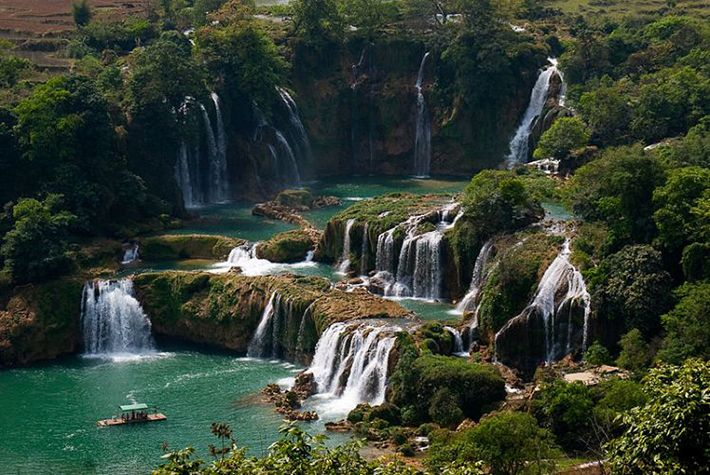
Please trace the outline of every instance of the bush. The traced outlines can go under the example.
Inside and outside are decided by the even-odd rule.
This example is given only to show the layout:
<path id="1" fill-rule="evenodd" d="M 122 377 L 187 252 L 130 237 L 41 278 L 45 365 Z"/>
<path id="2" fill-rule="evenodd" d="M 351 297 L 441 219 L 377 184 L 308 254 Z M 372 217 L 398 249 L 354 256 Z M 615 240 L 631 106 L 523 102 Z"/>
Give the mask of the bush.
<path id="1" fill-rule="evenodd" d="M 703 283 L 691 284 L 687 283 L 676 290 L 675 295 L 680 299 L 671 311 L 661 317 L 665 334 L 662 347 L 658 354 L 658 359 L 667 363 L 680 364 L 686 359 L 692 357 L 699 357 L 705 359 L 710 359 L 710 282 L 701 282 Z"/>
<path id="2" fill-rule="evenodd" d="M 587 350 L 584 355 L 584 361 L 588 364 L 596 366 L 603 365 L 608 365 L 612 363 L 613 359 L 607 348 L 602 345 L 599 341 L 595 341 Z"/>
<path id="3" fill-rule="evenodd" d="M 618 366 L 636 372 L 640 372 L 648 367 L 651 360 L 650 350 L 648 345 L 644 339 L 642 333 L 637 329 L 633 329 L 623 335 L 619 343 L 621 350 L 619 356 L 616 361 Z"/>
<path id="4" fill-rule="evenodd" d="M 556 120 L 549 129 L 542 134 L 534 154 L 535 159 L 541 159 L 550 157 L 558 159 L 563 159 L 572 151 L 587 145 L 590 135 L 584 122 L 577 117 L 563 117 Z"/>
<path id="5" fill-rule="evenodd" d="M 554 458 L 559 457 L 559 452 L 555 447 L 554 438 L 548 430 L 539 427 L 534 417 L 523 413 L 506 411 L 484 417 L 478 426 L 459 433 L 437 432 L 433 438 L 427 461 L 428 467 L 434 471 L 439 470 L 452 460 L 457 463 L 472 462 L 482 460 L 489 467 L 490 473 L 496 475 L 554 473 Z"/>
<path id="6" fill-rule="evenodd" d="M 0 250 L 5 266 L 14 282 L 21 283 L 30 282 L 60 275 L 71 270 L 68 254 L 68 229 L 76 217 L 62 208 L 61 196 L 50 195 L 42 202 L 32 199 L 21 199 L 12 209 L 13 228 L 5 235 L 3 244 Z"/>
<path id="7" fill-rule="evenodd" d="M 579 382 L 571 384 L 561 380 L 557 380 L 552 383 L 545 385 L 535 398 L 534 405 L 534 413 L 543 426 L 549 428 L 557 437 L 561 445 L 568 449 L 584 449 L 591 429 L 591 414 L 594 403 L 590 389 Z"/>
<path id="8" fill-rule="evenodd" d="M 622 419 L 627 431 L 608 445 L 609 462 L 613 472 L 632 475 L 655 474 L 705 473 L 710 465 L 707 436 L 709 428 L 710 401 L 707 396 L 707 389 L 710 385 L 710 363 L 697 359 L 689 359 L 681 366 L 664 366 L 652 370 L 645 380 L 643 386 L 649 401 L 644 405 L 628 411 Z"/>
<path id="9" fill-rule="evenodd" d="M 416 358 L 412 358 L 413 354 L 407 356 L 406 349 L 398 363 L 390 383 L 388 400 L 404 408 L 407 416 L 402 418 L 408 422 L 415 422 L 411 417 L 409 407 L 413 407 L 419 417 L 427 417 L 448 426 L 452 426 L 458 423 L 465 417 L 477 419 L 505 396 L 504 382 L 493 366 L 471 363 L 461 358 L 440 356 L 429 354 Z M 427 422 L 424 419 L 416 422 Z"/>

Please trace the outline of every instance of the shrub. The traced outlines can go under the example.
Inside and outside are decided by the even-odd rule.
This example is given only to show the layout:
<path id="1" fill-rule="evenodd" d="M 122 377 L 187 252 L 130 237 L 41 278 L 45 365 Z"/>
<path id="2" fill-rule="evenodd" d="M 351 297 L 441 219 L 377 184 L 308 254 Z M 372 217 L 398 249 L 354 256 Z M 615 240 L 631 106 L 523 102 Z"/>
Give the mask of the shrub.
<path id="1" fill-rule="evenodd" d="M 534 159 L 541 159 L 550 157 L 558 159 L 565 158 L 571 151 L 585 146 L 589 142 L 590 134 L 584 122 L 579 117 L 562 117 L 555 121 L 549 129 L 542 134 L 534 154 Z"/>
<path id="2" fill-rule="evenodd" d="M 595 341 L 587 350 L 584 355 L 584 361 L 589 364 L 594 366 L 611 364 L 613 361 L 613 359 L 607 348 L 602 345 L 599 341 Z"/>
<path id="3" fill-rule="evenodd" d="M 616 361 L 618 366 L 635 372 L 639 372 L 643 370 L 647 367 L 651 360 L 650 350 L 648 345 L 644 339 L 642 333 L 637 329 L 633 329 L 623 335 L 619 343 L 621 348 L 620 354 Z"/>
<path id="4" fill-rule="evenodd" d="M 681 366 L 664 366 L 652 370 L 644 381 L 643 386 L 649 400 L 645 405 L 629 410 L 622 419 L 627 431 L 608 445 L 609 461 L 613 473 L 635 474 L 705 473 L 710 465 L 707 436 L 710 425 L 710 401 L 707 396 L 707 389 L 710 385 L 710 363 L 697 359 L 689 359 Z"/>

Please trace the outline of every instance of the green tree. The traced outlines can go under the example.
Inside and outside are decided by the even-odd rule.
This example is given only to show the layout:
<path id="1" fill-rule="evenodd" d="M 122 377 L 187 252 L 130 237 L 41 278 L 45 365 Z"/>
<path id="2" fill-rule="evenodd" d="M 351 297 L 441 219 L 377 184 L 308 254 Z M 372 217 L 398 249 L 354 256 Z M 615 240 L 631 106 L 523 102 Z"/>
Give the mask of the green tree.
<path id="1" fill-rule="evenodd" d="M 595 341 L 592 345 L 590 345 L 584 355 L 584 361 L 589 364 L 594 366 L 610 364 L 613 362 L 613 359 L 607 348 L 602 345 L 599 341 Z"/>
<path id="2" fill-rule="evenodd" d="M 489 472 L 494 475 L 509 475 L 551 473 L 554 469 L 554 459 L 559 456 L 552 434 L 547 430 L 539 427 L 535 418 L 525 413 L 507 411 L 488 415 L 475 427 L 460 433 L 435 433 L 432 442 L 427 461 L 427 465 L 436 473 L 445 473 L 442 468 L 453 460 L 462 464 L 481 460 L 488 466 Z"/>
<path id="3" fill-rule="evenodd" d="M 593 310 L 596 315 L 614 324 L 617 328 L 626 329 L 636 328 L 642 331 L 645 336 L 650 337 L 659 329 L 660 316 L 671 307 L 670 294 L 672 282 L 669 274 L 664 269 L 661 254 L 650 246 L 637 245 L 625 247 L 620 251 L 604 259 L 598 267 L 589 272 L 592 298 L 595 303 Z M 606 342 L 611 344 L 616 342 Z"/>
<path id="4" fill-rule="evenodd" d="M 197 39 L 200 55 L 210 72 L 224 81 L 225 89 L 229 90 L 235 104 L 256 102 L 263 111 L 268 114 L 273 103 L 277 99 L 276 87 L 282 83 L 286 64 L 281 57 L 275 44 L 265 31 L 252 20 L 230 24 L 222 28 L 205 28 L 198 33 Z"/>
<path id="5" fill-rule="evenodd" d="M 679 301 L 671 311 L 661 317 L 665 334 L 662 347 L 658 354 L 658 359 L 671 364 L 680 364 L 686 359 L 692 357 L 699 357 L 707 360 L 710 359 L 710 285 L 708 281 L 695 284 L 685 284 L 676 290 L 675 294 Z"/>
<path id="6" fill-rule="evenodd" d="M 543 426 L 551 430 L 556 436 L 562 446 L 569 449 L 586 449 L 586 441 L 589 437 L 592 423 L 591 414 L 594 404 L 591 392 L 589 388 L 580 383 L 569 383 L 558 379 L 544 386 L 534 400 L 534 413 Z"/>
<path id="7" fill-rule="evenodd" d="M 710 450 L 707 437 L 710 432 L 710 399 L 706 396 L 710 382 L 710 364 L 706 361 L 691 358 L 681 366 L 664 366 L 652 370 L 644 381 L 644 389 L 649 399 L 645 405 L 630 410 L 622 417 L 626 429 L 623 434 L 608 445 L 609 463 L 613 472 L 626 475 L 647 475 L 704 473 L 710 465 Z"/>
<path id="8" fill-rule="evenodd" d="M 309 43 L 316 45 L 323 45 L 330 42 L 339 41 L 344 31 L 344 20 L 341 12 L 339 8 L 337 0 L 295 0 L 291 5 L 293 10 L 294 26 L 295 33 Z"/>
<path id="9" fill-rule="evenodd" d="M 98 90 L 95 83 L 87 78 L 58 76 L 51 79 L 44 84 L 35 87 L 31 94 L 17 105 L 14 111 L 18 119 L 14 131 L 23 154 L 21 170 L 17 170 L 16 174 L 27 173 L 34 180 L 25 193 L 55 193 L 62 194 L 67 210 L 76 216 L 74 227 L 78 231 L 91 233 L 112 228 L 117 225 L 119 214 L 123 218 L 126 212 L 134 213 L 134 217 L 141 216 L 141 192 L 133 196 L 124 194 L 138 191 L 142 186 L 135 176 L 127 172 L 124 158 L 117 149 L 116 137 L 109 113 L 109 105 Z M 129 200 L 118 204 L 119 195 Z"/>
<path id="10" fill-rule="evenodd" d="M 62 274 L 70 270 L 70 263 L 67 253 L 67 245 L 68 229 L 75 217 L 70 213 L 62 209 L 61 195 L 48 195 L 44 202 L 33 199 L 20 199 L 12 210 L 13 228 L 5 235 L 0 252 L 5 262 L 5 266 L 14 282 L 19 283 L 31 282 Z"/>
<path id="11" fill-rule="evenodd" d="M 398 4 L 389 0 L 349 0 L 342 2 L 342 10 L 349 24 L 355 26 L 368 36 L 372 36 L 383 28 L 387 24 L 393 21 L 396 17 L 398 13 Z"/>
<path id="12" fill-rule="evenodd" d="M 643 336 L 640 330 L 634 328 L 622 336 L 619 343 L 621 350 L 616 362 L 620 367 L 639 373 L 647 368 L 651 360 L 650 349 Z"/>
<path id="13" fill-rule="evenodd" d="M 621 245 L 633 242 L 649 242 L 655 233 L 655 225 L 652 218 L 653 210 L 653 190 L 664 182 L 664 168 L 656 157 L 643 151 L 639 146 L 608 149 L 597 159 L 579 168 L 571 181 L 569 189 L 570 203 L 574 212 L 589 221 L 605 221 L 609 227 L 609 247 L 619 249 Z"/>
<path id="14" fill-rule="evenodd" d="M 549 129 L 542 134 L 534 154 L 534 159 L 541 159 L 551 157 L 558 159 L 565 158 L 572 151 L 580 148 L 584 146 L 588 143 L 590 136 L 586 126 L 582 120 L 577 117 L 562 117 L 555 121 Z"/>
<path id="15" fill-rule="evenodd" d="M 658 240 L 665 248 L 678 255 L 685 246 L 694 241 L 702 239 L 703 235 L 710 234 L 710 222 L 706 221 L 703 216 L 694 211 L 702 199 L 710 199 L 710 169 L 695 166 L 676 169 L 670 171 L 665 185 L 656 189 L 653 195 L 653 200 L 656 210 L 653 217 L 658 229 Z"/>
<path id="16" fill-rule="evenodd" d="M 91 20 L 92 14 L 91 9 L 89 5 L 87 0 L 77 0 L 72 3 L 72 13 L 74 20 L 75 24 L 80 28 L 88 25 Z"/>
<path id="17" fill-rule="evenodd" d="M 523 182 L 511 172 L 503 171 L 486 170 L 477 174 L 466 188 L 463 201 L 466 218 L 478 223 L 485 223 L 485 228 L 489 236 L 501 231 L 512 231 L 518 229 L 538 220 L 543 215 L 543 211 L 538 201 L 533 198 L 526 188 Z"/>

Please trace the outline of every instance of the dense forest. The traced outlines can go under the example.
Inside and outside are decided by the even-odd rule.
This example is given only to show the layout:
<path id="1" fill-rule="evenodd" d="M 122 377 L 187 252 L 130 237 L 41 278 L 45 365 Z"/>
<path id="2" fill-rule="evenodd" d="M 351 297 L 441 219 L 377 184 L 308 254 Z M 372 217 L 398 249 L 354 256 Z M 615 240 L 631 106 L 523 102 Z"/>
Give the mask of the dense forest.
<path id="1" fill-rule="evenodd" d="M 228 273 L 184 272 L 178 266 L 133 273 L 130 291 L 156 334 L 249 355 L 311 365 L 276 403 L 297 411 L 326 382 L 347 396 L 358 359 L 356 345 L 371 345 L 361 378 L 372 380 L 345 419 L 336 422 L 357 440 L 343 445 L 328 444 L 305 423 L 284 425 L 281 437 L 259 458 L 242 446 L 239 429 L 214 416 L 208 457 L 170 447 L 152 466 L 157 474 L 343 473 L 352 474 L 703 473 L 710 469 L 710 18 L 708 6 L 694 1 L 364 0 L 294 0 L 275 4 L 250 0 L 162 0 L 148 3 L 140 14 L 113 15 L 85 0 L 72 3 L 73 30 L 34 42 L 38 52 L 48 43 L 67 68 L 47 69 L 22 52 L 30 42 L 0 40 L 0 372 L 86 351 L 87 304 L 101 292 L 90 281 L 125 279 L 129 250 L 147 262 L 245 258 Z M 346 177 L 404 176 L 450 176 L 469 181 L 458 193 L 417 195 L 405 185 L 395 193 L 369 197 L 331 214 L 321 228 L 311 213 L 330 204 L 311 184 Z M 218 236 L 179 234 L 200 221 L 203 207 L 262 202 L 253 212 L 294 226 L 250 248 L 238 230 Z M 333 282 L 298 272 L 248 274 L 249 262 L 295 264 L 308 257 L 342 272 Z M 432 321 L 398 307 L 400 297 L 458 304 L 459 314 Z M 380 332 L 350 326 L 356 319 L 387 317 L 416 322 Z M 526 120 L 542 77 L 547 81 L 537 112 Z M 321 354 L 330 340 L 333 354 L 352 354 L 348 364 Z M 564 210 L 564 218 L 550 217 L 550 203 Z M 378 458 L 362 455 L 375 446 L 385 454 Z M 261 333 L 269 311 L 270 343 Z"/>

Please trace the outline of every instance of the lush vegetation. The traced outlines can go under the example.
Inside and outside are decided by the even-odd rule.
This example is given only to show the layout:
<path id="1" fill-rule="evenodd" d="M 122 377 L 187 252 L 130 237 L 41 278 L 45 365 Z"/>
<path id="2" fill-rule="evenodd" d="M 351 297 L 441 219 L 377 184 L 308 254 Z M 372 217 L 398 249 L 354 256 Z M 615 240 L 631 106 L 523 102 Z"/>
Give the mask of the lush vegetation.
<path id="1" fill-rule="evenodd" d="M 427 94 L 436 128 L 435 147 L 461 139 L 456 121 L 471 122 L 502 135 L 486 114 L 519 94 L 524 100 L 546 55 L 557 56 L 568 86 L 565 106 L 546 104 L 560 114 L 533 144 L 535 158 L 559 159 L 561 172 L 554 180 L 525 168 L 478 172 L 461 196 L 465 214 L 445 236 L 459 282 L 465 282 L 485 241 L 496 245 L 495 264 L 480 292 L 478 337 L 483 345 L 528 304 L 545 269 L 557 254 L 563 238 L 529 227 L 543 219 L 542 201 L 562 201 L 575 215 L 572 262 L 582 271 L 592 299 L 591 337 L 581 364 L 586 369 L 612 363 L 627 371 L 592 386 L 565 382 L 555 368 L 540 369 L 535 382 L 540 388 L 523 401 L 506 400 L 505 384 L 486 348 L 467 359 L 451 356 L 452 336 L 439 323 L 422 325 L 412 336 L 399 335 L 385 405 L 358 408 L 348 416 L 357 434 L 392 443 L 401 454 L 414 454 L 413 437 L 426 435 L 431 443 L 423 473 L 397 462 L 367 462 L 353 445 L 331 448 L 291 426 L 263 459 L 249 457 L 222 424 L 212 428 L 221 445 L 210 448 L 215 461 L 200 461 L 191 449 L 169 452 L 157 474 L 197 473 L 512 474 L 551 472 L 563 454 L 605 460 L 614 473 L 705 473 L 710 465 L 707 445 L 710 336 L 710 31 L 706 16 L 673 2 L 451 0 L 296 0 L 285 6 L 258 7 L 250 0 L 161 0 L 144 15 L 107 19 L 83 0 L 72 3 L 75 29 L 62 52 L 73 66 L 62 74 L 49 73 L 21 56 L 12 43 L 0 40 L 0 329 L 0 353 L 15 363 L 72 352 L 75 322 L 81 278 L 65 276 L 116 261 L 122 239 L 139 238 L 144 259 L 222 258 L 241 241 L 215 236 L 166 236 L 159 233 L 189 217 L 175 178 L 176 159 L 185 141 L 198 140 L 205 116 L 216 117 L 209 93 L 218 91 L 228 117 L 229 144 L 238 160 L 232 175 L 255 176 L 270 166 L 271 155 L 256 143 L 264 121 L 277 121 L 283 113 L 277 88 L 293 86 L 311 61 L 324 70 L 345 65 L 347 80 L 332 71 L 313 81 L 322 90 L 342 89 L 326 99 L 339 114 L 351 114 L 350 54 L 382 39 L 432 53 Z M 364 293 L 330 290 L 330 283 L 318 278 L 217 276 L 176 272 L 137 276 L 136 289 L 161 333 L 244 350 L 269 293 L 275 289 L 304 308 L 317 301 L 307 336 L 310 351 L 324 326 L 338 319 L 377 315 L 395 306 Z M 361 238 L 367 222 L 371 240 L 411 216 L 439 209 L 451 196 L 419 196 L 402 192 L 359 203 L 338 214 L 322 240 L 342 246 L 345 221 L 356 218 L 354 236 Z M 299 260 L 314 247 L 312 234 L 292 230 L 260 245 L 258 255 L 280 263 Z M 280 193 L 275 203 L 297 209 L 314 198 L 304 189 Z M 339 259 L 343 248 L 318 248 L 322 261 Z M 243 196 L 265 196 L 268 186 L 256 182 Z M 599 15 L 564 15 L 582 3 Z M 286 351 L 295 349 L 297 334 L 288 327 Z M 46 352 L 34 354 L 28 339 L 40 341 Z M 406 127 L 390 123 L 399 137 L 410 133 Z M 367 71 L 371 81 L 389 64 Z M 622 3 L 633 4 L 633 15 L 623 15 Z M 412 77 L 398 78 L 410 93 Z M 419 232 L 434 229 L 434 222 L 423 222 Z M 340 121 L 322 127 L 340 130 Z"/>

